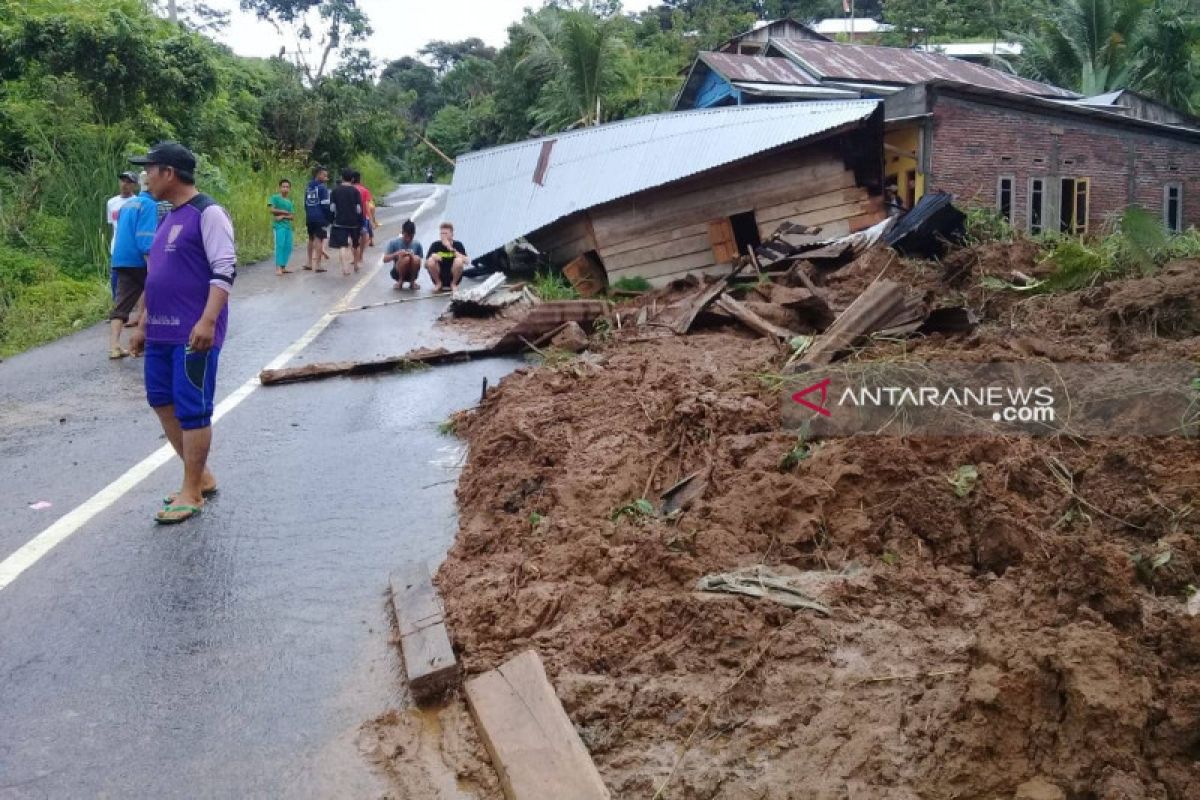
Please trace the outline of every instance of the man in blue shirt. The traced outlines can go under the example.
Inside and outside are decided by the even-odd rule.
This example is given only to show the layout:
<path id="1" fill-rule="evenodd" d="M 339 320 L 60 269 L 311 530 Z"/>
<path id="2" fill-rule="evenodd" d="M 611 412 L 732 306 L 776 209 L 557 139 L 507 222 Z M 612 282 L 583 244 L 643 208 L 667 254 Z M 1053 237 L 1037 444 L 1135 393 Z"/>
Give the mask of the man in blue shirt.
<path id="1" fill-rule="evenodd" d="M 328 178 L 328 172 L 323 166 L 318 166 L 314 169 L 313 178 L 308 184 L 305 191 L 304 202 L 308 237 L 306 270 L 314 270 L 314 252 L 315 254 L 315 271 L 320 272 L 326 271 L 321 265 L 321 260 L 325 257 L 324 242 L 328 234 L 327 227 L 331 221 L 330 202 L 330 191 L 326 185 Z"/>
<path id="2" fill-rule="evenodd" d="M 421 244 L 415 240 L 415 226 L 411 219 L 403 223 L 401 236 L 389 241 L 386 246 L 383 261 L 392 264 L 390 275 L 394 282 L 394 289 L 403 289 L 405 283 L 409 283 L 411 290 L 418 289 L 417 283 L 424 254 Z"/>
<path id="3" fill-rule="evenodd" d="M 130 200 L 121 208 L 118 216 L 111 257 L 111 267 L 116 276 L 116 289 L 113 308 L 110 314 L 110 359 L 118 359 L 130 355 L 121 345 L 120 338 L 123 328 L 144 290 L 147 273 L 147 259 L 158 225 L 158 218 L 156 202 L 143 183 L 141 192 Z"/>

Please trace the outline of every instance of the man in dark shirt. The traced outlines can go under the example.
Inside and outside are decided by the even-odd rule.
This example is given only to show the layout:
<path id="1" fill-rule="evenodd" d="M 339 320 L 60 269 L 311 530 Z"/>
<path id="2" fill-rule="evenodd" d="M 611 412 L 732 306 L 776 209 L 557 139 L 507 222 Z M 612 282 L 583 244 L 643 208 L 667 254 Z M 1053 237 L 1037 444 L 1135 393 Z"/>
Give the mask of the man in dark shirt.
<path id="1" fill-rule="evenodd" d="M 440 238 L 430 248 L 426 266 L 433 282 L 434 292 L 453 291 L 457 288 L 467 261 L 467 256 L 464 245 L 454 238 L 454 229 L 452 223 L 444 222 L 439 227 Z"/>
<path id="2" fill-rule="evenodd" d="M 341 172 L 341 183 L 331 191 L 330 208 L 333 219 L 330 237 L 330 247 L 338 251 L 338 257 L 343 275 L 350 275 L 351 271 L 345 260 L 346 251 L 350 251 L 351 265 L 355 273 L 360 267 L 355 258 L 361 239 L 365 218 L 365 213 L 360 192 L 353 182 L 354 171 L 347 168 Z"/>
<path id="3" fill-rule="evenodd" d="M 312 179 L 306 187 L 304 201 L 308 239 L 306 270 L 313 270 L 315 261 L 315 271 L 322 272 L 326 270 L 320 265 L 325 254 L 323 249 L 329 222 L 330 191 L 325 184 L 328 180 L 328 172 L 323 166 L 317 166 L 314 170 Z"/>

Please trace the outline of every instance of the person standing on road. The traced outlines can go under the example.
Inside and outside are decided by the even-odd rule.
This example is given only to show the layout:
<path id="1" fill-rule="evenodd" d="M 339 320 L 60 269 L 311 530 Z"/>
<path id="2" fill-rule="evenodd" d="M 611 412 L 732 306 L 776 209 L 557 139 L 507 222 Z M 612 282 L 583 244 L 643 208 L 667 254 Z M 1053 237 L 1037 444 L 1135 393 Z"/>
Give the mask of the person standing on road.
<path id="1" fill-rule="evenodd" d="M 116 242 L 116 228 L 120 209 L 136 194 L 138 187 L 137 177 L 131 172 L 123 172 L 118 176 L 119 184 L 119 193 L 109 199 L 106 203 L 105 221 L 111 226 L 110 247 L 110 261 Z M 111 297 L 115 302 L 116 296 L 118 272 L 110 269 L 110 279 Z"/>
<path id="2" fill-rule="evenodd" d="M 423 249 L 419 242 L 414 241 L 415 225 L 410 219 L 403 223 L 401 236 L 389 241 L 386 246 L 383 262 L 393 264 L 389 273 L 394 282 L 394 289 L 403 289 L 405 283 L 409 283 L 409 288 L 415 291 L 418 287 L 417 280 L 419 278 L 423 256 Z"/>
<path id="3" fill-rule="evenodd" d="M 285 178 L 279 182 L 279 192 L 271 197 L 268 204 L 273 216 L 273 228 L 275 247 L 275 253 L 276 275 L 281 276 L 292 272 L 287 268 L 293 247 L 293 236 L 294 202 L 289 198 L 291 187 L 290 181 Z"/>
<path id="4" fill-rule="evenodd" d="M 329 176 L 328 170 L 318 165 L 314 170 L 312 179 L 306 187 L 304 201 L 308 239 L 307 248 L 307 259 L 304 270 L 314 270 L 320 272 L 326 271 L 320 264 L 325 255 L 324 244 L 328 234 L 328 226 L 331 220 L 330 205 L 330 191 L 326 185 Z"/>
<path id="5" fill-rule="evenodd" d="M 434 292 L 453 291 L 457 288 L 467 261 L 467 256 L 464 245 L 454 238 L 454 226 L 449 222 L 442 222 L 439 228 L 440 238 L 431 246 L 426 264 L 432 280 Z"/>
<path id="6" fill-rule="evenodd" d="M 207 467 L 219 354 L 225 339 L 228 317 L 228 300 L 236 275 L 236 250 L 232 222 L 226 210 L 194 187 L 195 155 L 177 142 L 161 142 L 132 163 L 146 164 L 151 192 L 157 199 L 169 201 L 172 208 L 154 238 L 149 257 L 144 316 L 130 343 L 136 353 L 144 349 L 146 396 L 184 467 L 182 487 L 168 498 L 154 519 L 161 524 L 177 524 L 201 513 L 205 497 L 216 491 L 216 480 Z"/>
<path id="7" fill-rule="evenodd" d="M 362 238 L 365 210 L 363 206 L 361 194 L 353 182 L 354 172 L 348 168 L 342 171 L 340 184 L 331 191 L 330 207 L 333 220 L 330 238 L 330 247 L 338 252 L 338 258 L 343 276 L 352 274 L 345 260 L 345 250 L 350 249 L 351 264 L 356 273 L 359 268 L 357 254 Z"/>
<path id="8" fill-rule="evenodd" d="M 368 188 L 361 181 L 361 173 L 355 170 L 353 179 L 356 187 L 360 193 L 362 201 L 364 218 L 363 235 L 362 240 L 357 249 L 357 263 L 362 265 L 364 256 L 365 248 L 374 245 L 373 236 L 376 223 L 374 211 L 375 205 L 372 194 Z"/>
<path id="9" fill-rule="evenodd" d="M 142 297 L 147 277 L 147 259 L 158 226 L 155 202 L 149 191 L 144 190 L 127 200 L 119 211 L 111 258 L 111 270 L 116 280 L 113 307 L 110 313 L 109 359 L 119 359 L 131 354 L 121 346 L 120 339 L 122 330 Z"/>

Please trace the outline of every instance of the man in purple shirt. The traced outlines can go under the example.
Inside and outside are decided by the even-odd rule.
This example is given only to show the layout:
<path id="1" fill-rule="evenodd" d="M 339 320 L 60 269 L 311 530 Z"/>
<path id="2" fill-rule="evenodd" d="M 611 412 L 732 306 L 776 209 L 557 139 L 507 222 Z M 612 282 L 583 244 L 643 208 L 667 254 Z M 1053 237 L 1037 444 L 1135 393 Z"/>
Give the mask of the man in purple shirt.
<path id="1" fill-rule="evenodd" d="M 131 159 L 132 163 L 145 165 L 151 194 L 158 200 L 170 202 L 172 209 L 158 228 L 148 258 L 144 313 L 130 343 L 134 353 L 145 351 L 145 381 L 148 402 L 156 412 L 167 437 L 185 465 L 181 490 L 167 498 L 155 521 L 164 524 L 179 523 L 200 513 L 205 498 L 216 491 L 216 481 L 207 467 L 218 360 L 227 327 L 228 296 L 236 276 L 236 255 L 232 224 L 227 212 L 208 196 L 198 192 L 194 185 L 195 157 L 188 149 L 175 142 L 160 142 L 146 156 Z"/>

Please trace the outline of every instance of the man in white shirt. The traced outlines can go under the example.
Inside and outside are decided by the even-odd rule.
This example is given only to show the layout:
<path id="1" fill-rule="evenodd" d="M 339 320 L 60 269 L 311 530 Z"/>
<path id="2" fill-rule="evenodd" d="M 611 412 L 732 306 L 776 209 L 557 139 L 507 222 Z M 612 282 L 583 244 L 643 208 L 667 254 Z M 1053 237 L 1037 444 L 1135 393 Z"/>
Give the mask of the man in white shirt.
<path id="1" fill-rule="evenodd" d="M 110 258 L 115 247 L 117 222 L 121 208 L 135 196 L 139 188 L 139 178 L 132 172 L 122 172 L 119 176 L 119 194 L 110 198 L 106 204 L 106 219 L 111 228 L 110 247 Z M 137 324 L 138 315 L 142 309 L 140 299 L 126 327 L 131 327 Z M 116 296 L 117 272 L 111 271 L 111 290 L 114 301 Z"/>

